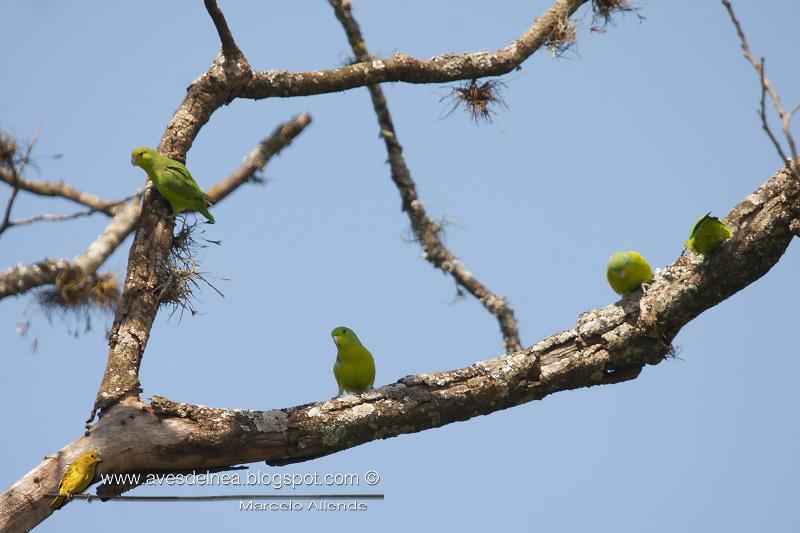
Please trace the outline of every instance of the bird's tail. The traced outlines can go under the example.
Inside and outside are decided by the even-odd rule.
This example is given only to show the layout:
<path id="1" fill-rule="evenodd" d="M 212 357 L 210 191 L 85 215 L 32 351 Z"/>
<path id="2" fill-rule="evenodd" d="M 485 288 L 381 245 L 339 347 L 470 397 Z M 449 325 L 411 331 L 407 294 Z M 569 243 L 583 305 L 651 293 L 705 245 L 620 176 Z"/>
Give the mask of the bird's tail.
<path id="1" fill-rule="evenodd" d="M 51 507 L 56 510 L 60 509 L 63 506 L 65 498 L 63 495 L 62 495 L 55 497 L 51 503 Z"/>
<path id="2" fill-rule="evenodd" d="M 199 212 L 206 218 L 209 223 L 213 224 L 216 222 L 212 214 L 208 211 L 207 207 L 203 207 L 202 209 L 198 209 Z"/>
<path id="3" fill-rule="evenodd" d="M 215 220 L 206 207 L 209 206 L 214 205 L 214 201 L 212 197 L 207 194 L 203 192 L 202 194 L 203 198 L 203 203 L 205 204 L 202 209 L 197 209 L 207 220 L 211 224 L 215 223 Z"/>

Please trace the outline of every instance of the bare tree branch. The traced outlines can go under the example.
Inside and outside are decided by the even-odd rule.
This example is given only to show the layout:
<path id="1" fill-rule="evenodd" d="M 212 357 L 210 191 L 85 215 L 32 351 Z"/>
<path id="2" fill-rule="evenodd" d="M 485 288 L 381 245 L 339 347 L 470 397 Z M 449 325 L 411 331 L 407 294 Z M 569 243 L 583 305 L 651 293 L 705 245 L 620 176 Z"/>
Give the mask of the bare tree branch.
<path id="1" fill-rule="evenodd" d="M 99 212 L 92 209 L 88 209 L 66 214 L 53 214 L 47 213 L 8 221 L 8 227 L 13 227 L 27 225 L 42 221 L 49 222 L 57 222 L 71 220 L 88 216 L 90 216 Z"/>
<path id="2" fill-rule="evenodd" d="M 770 127 L 767 117 L 766 110 L 766 101 L 767 85 L 768 81 L 765 76 L 765 59 L 761 58 L 758 71 L 761 87 L 761 92 L 759 112 L 762 127 L 778 153 L 782 161 L 787 161 L 788 159 L 780 143 Z"/>
<path id="3" fill-rule="evenodd" d="M 241 55 L 241 52 L 236 44 L 232 34 L 229 28 L 222 12 L 217 5 L 215 0 L 204 0 L 205 6 L 217 30 L 221 42 L 223 55 L 227 56 L 232 58 L 237 55 Z"/>
<path id="4" fill-rule="evenodd" d="M 99 268 L 135 228 L 141 213 L 141 203 L 137 201 L 130 201 L 125 208 L 114 216 L 101 235 L 94 240 L 85 251 L 74 259 L 74 265 L 88 274 L 96 272 Z"/>
<path id="5" fill-rule="evenodd" d="M 69 260 L 63 259 L 46 259 L 39 262 L 27 265 L 19 264 L 0 273 L 0 299 L 10 296 L 23 293 L 33 288 L 44 285 L 54 283 L 56 277 L 59 272 L 68 270 L 72 264 Z"/>
<path id="6" fill-rule="evenodd" d="M 6 206 L 0 226 L 0 235 L 7 229 L 11 226 L 10 218 L 13 205 L 20 188 L 18 182 L 18 177 L 16 177 L 11 184 L 11 191 Z"/>
<path id="7" fill-rule="evenodd" d="M 400 193 L 402 201 L 402 209 L 408 214 L 412 230 L 423 249 L 425 258 L 437 268 L 452 275 L 458 285 L 464 288 L 480 301 L 489 312 L 497 318 L 506 350 L 510 352 L 522 350 L 522 346 L 519 338 L 518 327 L 513 311 L 507 303 L 506 299 L 493 293 L 477 279 L 472 274 L 458 258 L 445 246 L 440 237 L 441 225 L 430 218 L 418 196 L 415 183 L 405 160 L 382 89 L 376 84 L 368 87 L 380 128 L 380 135 L 384 140 L 389 160 L 392 178 Z M 349 0 L 330 0 L 337 18 L 343 26 L 352 50 L 357 60 L 363 62 L 369 61 L 370 57 L 360 29 L 351 12 L 351 4 Z"/>
<path id="8" fill-rule="evenodd" d="M 86 192 L 80 191 L 64 183 L 42 182 L 31 181 L 18 176 L 15 177 L 9 169 L 3 168 L 0 171 L 0 180 L 14 187 L 14 182 L 18 188 L 37 195 L 55 197 L 61 197 L 90 208 L 94 212 L 102 212 L 107 215 L 112 216 L 117 213 L 128 199 L 113 201 L 104 200 Z"/>
<path id="9" fill-rule="evenodd" d="M 45 495 L 54 492 L 63 468 L 84 450 L 98 450 L 104 458 L 96 474 L 171 471 L 213 468 L 264 460 L 273 466 L 308 460 L 380 439 L 422 431 L 519 405 L 557 392 L 635 379 L 645 365 L 655 365 L 671 354 L 671 341 L 688 322 L 763 276 L 779 261 L 793 237 L 791 228 L 800 222 L 800 184 L 785 167 L 740 203 L 725 218 L 734 230 L 732 237 L 710 255 L 683 255 L 656 277 L 645 295 L 637 291 L 614 304 L 579 315 L 575 327 L 549 337 L 521 352 L 504 355 L 455 370 L 404 377 L 396 383 L 359 395 L 269 411 L 211 408 L 154 397 L 149 404 L 129 397 L 111 406 L 90 431 L 32 469 L 0 496 L 0 530 L 13 532 L 29 530 L 53 512 Z"/>
<path id="10" fill-rule="evenodd" d="M 242 90 L 241 97 L 255 99 L 278 97 L 304 96 L 334 92 L 385 82 L 436 83 L 457 81 L 505 74 L 519 67 L 526 59 L 547 42 L 549 37 L 562 21 L 569 18 L 586 0 L 556 0 L 544 14 L 535 20 L 529 29 L 503 49 L 491 52 L 485 51 L 435 56 L 428 60 L 422 60 L 403 54 L 396 54 L 386 60 L 372 59 L 336 69 L 295 73 L 280 71 L 264 71 L 254 73 L 252 78 Z"/>
<path id="11" fill-rule="evenodd" d="M 307 113 L 302 113 L 281 124 L 266 138 L 259 143 L 245 159 L 244 163 L 233 173 L 210 188 L 207 193 L 218 203 L 243 183 L 251 179 L 259 172 L 263 170 L 270 159 L 289 145 L 303 130 L 307 126 L 311 123 L 311 116 Z"/>
<path id="12" fill-rule="evenodd" d="M 0 221 L 0 234 L 6 231 L 11 225 L 10 218 L 13 205 L 18 193 L 20 189 L 20 175 L 30 160 L 30 155 L 34 145 L 41 131 L 37 129 L 33 139 L 29 142 L 24 156 L 19 159 L 19 169 L 17 165 L 18 163 L 16 156 L 16 146 L 3 134 L 2 141 L 3 146 L 0 150 L 3 156 L 0 162 L 4 165 L 0 169 L 0 173 L 5 173 L 9 175 L 10 179 L 11 191 L 4 213 L 2 221 Z"/>
<path id="13" fill-rule="evenodd" d="M 728 13 L 737 33 L 744 56 L 758 74 L 761 87 L 760 114 L 762 127 L 775 147 L 783 163 L 788 164 L 790 169 L 796 178 L 800 180 L 800 170 L 798 166 L 798 151 L 791 130 L 791 118 L 800 105 L 795 106 L 791 111 L 785 113 L 779 94 L 766 76 L 764 66 L 765 60 L 756 61 L 752 53 L 740 23 L 735 15 L 733 8 L 729 0 L 721 0 Z M 766 116 L 765 101 L 766 92 L 770 95 L 774 107 L 780 119 L 783 133 L 789 147 L 791 158 L 787 158 L 786 154 L 770 127 Z"/>

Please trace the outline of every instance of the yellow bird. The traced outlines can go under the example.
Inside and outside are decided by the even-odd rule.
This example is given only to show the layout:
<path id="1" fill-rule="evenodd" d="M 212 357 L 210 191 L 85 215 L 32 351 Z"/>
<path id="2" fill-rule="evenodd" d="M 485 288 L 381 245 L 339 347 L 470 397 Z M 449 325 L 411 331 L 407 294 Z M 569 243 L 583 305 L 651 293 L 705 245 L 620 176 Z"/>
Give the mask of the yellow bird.
<path id="1" fill-rule="evenodd" d="M 58 488 L 59 496 L 55 497 L 51 504 L 52 509 L 60 509 L 63 505 L 65 500 L 70 500 L 73 495 L 82 493 L 91 483 L 95 476 L 96 464 L 102 460 L 99 454 L 93 451 L 89 451 L 82 454 L 73 462 L 68 465 L 59 483 Z"/>

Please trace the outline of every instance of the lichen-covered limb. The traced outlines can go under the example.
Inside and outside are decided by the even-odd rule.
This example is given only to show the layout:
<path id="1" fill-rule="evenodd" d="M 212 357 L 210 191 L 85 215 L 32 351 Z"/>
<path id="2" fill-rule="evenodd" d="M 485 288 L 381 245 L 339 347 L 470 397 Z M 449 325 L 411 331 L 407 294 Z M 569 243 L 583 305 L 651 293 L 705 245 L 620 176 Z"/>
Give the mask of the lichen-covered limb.
<path id="1" fill-rule="evenodd" d="M 85 275 L 94 274 L 125 238 L 133 231 L 141 211 L 141 206 L 138 199 L 134 199 L 117 212 L 103 232 L 85 250 L 71 261 L 66 259 L 48 259 L 29 265 L 18 265 L 10 268 L 0 273 L 0 301 L 5 297 L 23 293 L 36 287 L 54 283 L 59 274 L 73 270 L 80 271 Z"/>
<path id="2" fill-rule="evenodd" d="M 264 71 L 254 73 L 252 78 L 243 88 L 240 97 L 256 99 L 275 97 L 304 96 L 334 92 L 385 82 L 438 83 L 501 75 L 514 70 L 545 43 L 559 22 L 571 16 L 586 0 L 556 0 L 550 8 L 542 15 L 518 38 L 501 50 L 438 55 L 424 61 L 404 54 L 396 54 L 386 59 L 362 61 L 355 64 L 330 70 L 293 73 L 281 71 Z"/>
<path id="3" fill-rule="evenodd" d="M 11 267 L 0 273 L 0 300 L 6 297 L 26 292 L 32 288 L 54 282 L 58 272 L 69 268 L 71 264 L 70 260 L 62 259 L 46 259 L 36 263 L 25 265 L 21 264 Z"/>
<path id="4" fill-rule="evenodd" d="M 687 253 L 659 274 L 644 294 L 638 291 L 609 306 L 580 314 L 575 327 L 545 339 L 522 352 L 504 355 L 456 370 L 405 377 L 396 383 L 359 395 L 270 411 L 213 408 L 176 402 L 156 396 L 148 405 L 137 398 L 126 398 L 110 407 L 90 431 L 30 471 L 0 496 L 0 531 L 28 531 L 52 512 L 45 494 L 54 491 L 62 468 L 81 452 L 94 448 L 104 456 L 97 473 L 173 471 L 221 467 L 262 460 L 275 465 L 307 460 L 380 439 L 421 431 L 468 419 L 538 399 L 562 391 L 635 379 L 644 365 L 660 363 L 670 352 L 670 343 L 684 325 L 703 312 L 762 277 L 782 256 L 800 219 L 800 185 L 785 168 L 740 203 L 725 217 L 735 235 L 706 257 Z M 539 379 L 534 379 L 537 358 L 541 363 Z"/>
<path id="5" fill-rule="evenodd" d="M 399 191 L 402 202 L 402 209 L 407 213 L 413 233 L 423 249 L 424 257 L 432 264 L 443 271 L 452 275 L 457 284 L 465 289 L 482 303 L 485 308 L 498 320 L 505 348 L 509 352 L 522 350 L 517 323 L 512 309 L 503 297 L 495 294 L 479 281 L 466 267 L 444 244 L 441 238 L 441 225 L 428 216 L 416 190 L 416 186 L 405 160 L 387 103 L 380 85 L 369 85 L 368 88 L 380 128 L 380 134 L 385 143 L 392 179 Z M 369 54 L 360 29 L 352 14 L 349 0 L 330 0 L 337 18 L 343 26 L 352 50 L 357 60 L 364 62 L 368 61 Z"/>
<path id="6" fill-rule="evenodd" d="M 114 216 L 103 232 L 89 246 L 86 251 L 75 258 L 74 263 L 86 273 L 94 273 L 99 268 L 134 229 L 141 213 L 141 205 L 139 201 L 133 201 L 126 205 L 124 209 Z"/>

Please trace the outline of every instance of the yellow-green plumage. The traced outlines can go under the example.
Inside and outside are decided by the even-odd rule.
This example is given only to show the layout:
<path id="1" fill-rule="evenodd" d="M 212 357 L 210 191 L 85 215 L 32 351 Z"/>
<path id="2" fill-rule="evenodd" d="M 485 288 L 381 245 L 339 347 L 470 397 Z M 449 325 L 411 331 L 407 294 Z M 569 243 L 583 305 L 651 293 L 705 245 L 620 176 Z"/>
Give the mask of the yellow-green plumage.
<path id="1" fill-rule="evenodd" d="M 611 255 L 607 267 L 606 277 L 613 290 L 618 294 L 623 295 L 631 292 L 653 279 L 653 274 L 650 266 L 646 260 L 636 251 L 620 251 Z"/>
<path id="2" fill-rule="evenodd" d="M 693 226 L 688 240 L 684 243 L 686 247 L 695 252 L 704 255 L 714 250 L 724 241 L 732 237 L 732 230 L 717 218 L 708 213 L 698 219 Z"/>
<path id="3" fill-rule="evenodd" d="M 131 153 L 131 163 L 144 169 L 158 191 L 169 203 L 175 215 L 184 210 L 192 210 L 201 213 L 211 224 L 216 221 L 206 207 L 213 203 L 210 197 L 203 192 L 193 178 L 188 170 L 182 163 L 158 154 L 155 150 L 147 147 L 138 147 Z"/>
<path id="4" fill-rule="evenodd" d="M 63 506 L 65 499 L 69 499 L 73 495 L 82 493 L 91 483 L 95 475 L 96 464 L 102 460 L 100 456 L 97 452 L 90 451 L 82 454 L 74 461 L 68 465 L 59 483 L 58 488 L 59 496 L 55 497 L 51 504 L 51 508 L 59 509 Z"/>
<path id="5" fill-rule="evenodd" d="M 374 360 L 371 354 L 361 343 L 357 336 L 351 329 L 344 327 L 337 327 L 330 333 L 337 347 L 337 355 L 333 370 L 339 389 L 337 396 L 342 396 L 345 392 L 358 393 L 365 392 L 373 387 L 375 378 L 375 367 Z"/>

